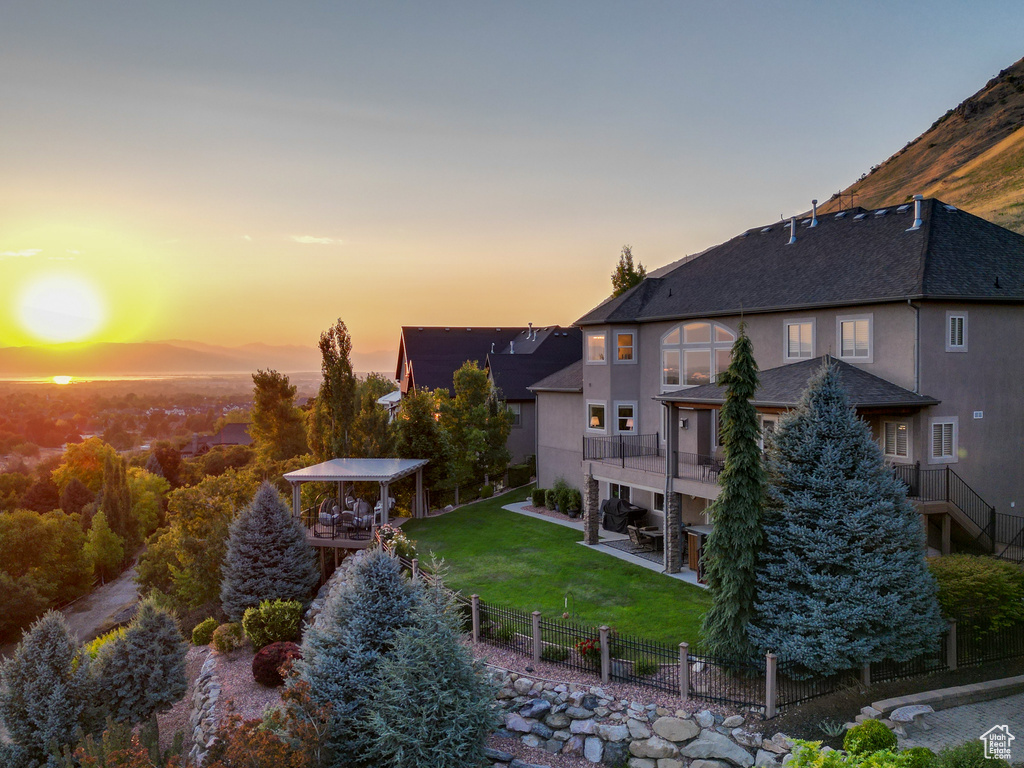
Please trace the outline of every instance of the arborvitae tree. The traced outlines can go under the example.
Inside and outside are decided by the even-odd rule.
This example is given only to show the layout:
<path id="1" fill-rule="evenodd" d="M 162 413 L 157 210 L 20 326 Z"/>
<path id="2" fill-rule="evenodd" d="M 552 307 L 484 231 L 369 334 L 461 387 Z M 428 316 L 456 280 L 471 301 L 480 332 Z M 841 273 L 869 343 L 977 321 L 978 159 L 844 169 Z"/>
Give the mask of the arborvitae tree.
<path id="1" fill-rule="evenodd" d="M 263 458 L 275 461 L 291 458 L 307 452 L 305 423 L 302 414 L 293 404 L 297 388 L 291 385 L 287 376 L 274 370 L 260 370 L 252 375 L 254 386 L 254 401 L 250 431 L 256 451 Z"/>
<path id="2" fill-rule="evenodd" d="M 733 346 L 730 365 L 719 381 L 727 386 L 726 399 L 721 411 L 721 438 L 725 453 L 724 469 L 719 478 L 721 492 L 709 510 L 714 526 L 707 540 L 704 557 L 706 581 L 714 604 L 704 616 L 702 635 L 707 649 L 711 654 L 745 659 L 752 652 L 746 629 L 753 610 L 757 580 L 757 554 L 762 542 L 761 520 L 765 491 L 765 474 L 758 442 L 760 432 L 756 410 L 751 401 L 759 384 L 757 364 L 754 359 L 751 342 L 741 322 L 738 336 Z"/>
<path id="3" fill-rule="evenodd" d="M 342 586 L 332 591 L 316 624 L 305 633 L 302 645 L 303 658 L 295 664 L 300 679 L 309 683 L 311 694 L 318 703 L 332 706 L 333 724 L 328 746 L 333 759 L 326 761 L 329 768 L 343 765 L 348 767 L 380 764 L 373 752 L 373 735 L 367 724 L 367 696 L 378 684 L 381 659 L 394 648 L 399 632 L 413 624 L 413 610 L 418 602 L 417 589 L 403 577 L 398 561 L 381 550 L 372 550 L 352 561 Z"/>
<path id="4" fill-rule="evenodd" d="M 926 566 L 924 532 L 920 517 L 906 498 L 905 488 L 885 466 L 880 448 L 872 439 L 869 426 L 850 408 L 836 365 L 830 364 L 813 378 L 797 409 L 783 419 L 767 454 L 769 490 L 764 516 L 764 540 L 759 559 L 758 595 L 748 634 L 758 652 L 773 651 L 782 659 L 798 663 L 813 673 L 826 674 L 859 668 L 866 663 L 885 659 L 908 660 L 935 648 L 943 625 L 936 597 L 936 585 Z"/>
<path id="5" fill-rule="evenodd" d="M 131 495 L 126 476 L 124 460 L 117 456 L 107 456 L 104 463 L 103 476 L 103 487 L 99 510 L 104 513 L 111 530 L 130 546 L 136 542 L 137 531 L 131 519 Z"/>
<path id="6" fill-rule="evenodd" d="M 74 476 L 65 487 L 60 497 L 60 508 L 67 514 L 80 514 L 85 506 L 91 503 L 95 500 L 95 496 L 82 481 Z"/>
<path id="7" fill-rule="evenodd" d="M 57 485 L 48 477 L 38 479 L 29 486 L 22 497 L 20 507 L 37 512 L 42 513 L 60 508 L 60 492 Z"/>
<path id="8" fill-rule="evenodd" d="M 345 323 L 339 318 L 334 325 L 321 334 L 318 345 L 322 356 L 322 371 L 323 379 L 309 415 L 309 445 L 318 460 L 323 461 L 349 455 L 350 432 L 358 407 L 355 396 L 357 383 L 350 361 L 352 342 Z"/>
<path id="9" fill-rule="evenodd" d="M 94 572 L 97 577 L 104 581 L 108 580 L 116 576 L 124 559 L 124 541 L 108 525 L 105 513 L 101 510 L 93 516 L 92 525 L 86 537 L 84 548 L 87 555 L 93 564 Z"/>
<path id="10" fill-rule="evenodd" d="M 423 590 L 423 597 L 413 615 L 413 625 L 397 632 L 394 649 L 381 661 L 378 672 L 379 678 L 369 706 L 369 725 L 374 737 L 373 753 L 377 763 L 402 768 L 432 765 L 453 768 L 470 768 L 484 764 L 483 743 L 496 724 L 492 705 L 495 691 L 484 676 L 482 666 L 463 644 L 453 598 L 437 585 Z"/>
<path id="11" fill-rule="evenodd" d="M 221 597 L 223 610 L 232 621 L 241 621 L 246 608 L 258 606 L 261 601 L 277 599 L 307 601 L 318 580 L 318 574 L 312 549 L 306 540 L 305 532 L 282 501 L 276 489 L 266 480 L 260 487 L 252 501 L 231 524 L 222 572 Z"/>
<path id="12" fill-rule="evenodd" d="M 186 692 L 185 658 L 188 646 L 170 613 L 160 608 L 150 599 L 141 603 L 135 616 L 123 635 L 102 646 L 96 661 L 97 676 L 100 697 L 111 718 L 117 722 L 134 725 L 153 717 L 154 729 L 156 714 L 170 709 Z"/>
<path id="13" fill-rule="evenodd" d="M 82 651 L 61 614 L 50 610 L 29 628 L 12 657 L 5 661 L 0 669 L 0 717 L 12 741 L 24 749 L 29 759 L 44 762 L 54 743 L 58 748 L 75 743 L 78 728 L 91 732 L 99 725 L 94 682 L 90 672 L 89 656 Z"/>
<path id="14" fill-rule="evenodd" d="M 638 261 L 635 267 L 630 245 L 624 245 L 616 269 L 611 276 L 613 291 L 613 296 L 618 296 L 643 281 L 646 276 L 646 268 Z"/>

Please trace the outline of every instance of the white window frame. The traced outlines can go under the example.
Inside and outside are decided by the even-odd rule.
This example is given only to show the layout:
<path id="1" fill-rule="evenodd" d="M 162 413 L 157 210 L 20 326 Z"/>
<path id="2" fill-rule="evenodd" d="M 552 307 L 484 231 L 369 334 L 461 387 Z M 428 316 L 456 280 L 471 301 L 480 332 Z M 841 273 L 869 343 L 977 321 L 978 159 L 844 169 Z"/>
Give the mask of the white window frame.
<path id="1" fill-rule="evenodd" d="M 522 428 L 522 404 L 519 402 L 506 402 L 506 407 L 509 412 L 513 414 L 512 428 Z"/>
<path id="2" fill-rule="evenodd" d="M 585 420 L 585 427 L 587 432 L 594 434 L 608 434 L 608 406 L 606 401 L 588 400 L 586 403 Z M 592 406 L 598 406 L 603 409 L 604 417 L 604 428 L 591 427 L 591 421 L 592 415 L 591 410 Z"/>
<path id="3" fill-rule="evenodd" d="M 613 429 L 615 434 L 639 434 L 638 402 L 634 401 L 616 401 L 613 408 L 614 414 L 614 420 Z M 632 408 L 633 429 L 624 430 L 619 428 L 620 415 L 618 410 L 625 405 Z"/>
<path id="4" fill-rule="evenodd" d="M 765 435 L 764 428 L 765 419 L 774 424 L 773 431 L 777 432 L 781 415 L 776 413 L 758 413 L 758 436 L 757 443 L 759 447 L 763 452 L 765 448 L 764 439 Z"/>
<path id="5" fill-rule="evenodd" d="M 682 388 L 684 379 L 682 357 L 682 351 L 676 346 L 661 350 L 661 387 L 662 391 L 667 391 Z M 666 378 L 666 356 L 674 353 L 677 357 L 677 363 L 676 368 L 678 380 L 675 384 L 668 384 Z"/>
<path id="6" fill-rule="evenodd" d="M 838 359 L 854 363 L 873 363 L 874 346 L 873 341 L 873 312 L 864 314 L 839 316 L 836 317 L 836 346 Z M 843 355 L 842 336 L 842 324 L 856 321 L 867 321 L 867 354 L 863 356 L 849 355 Z"/>
<path id="7" fill-rule="evenodd" d="M 886 459 L 901 460 L 904 462 L 909 463 L 913 461 L 912 455 L 911 426 L 909 422 L 905 421 L 890 421 L 884 420 L 882 424 L 880 439 L 883 454 Z M 906 454 L 898 454 L 898 431 L 901 426 L 906 429 Z M 894 425 L 897 431 L 893 448 L 894 449 L 891 453 L 887 442 L 887 428 L 890 424 Z"/>
<path id="8" fill-rule="evenodd" d="M 586 365 L 604 365 L 607 363 L 608 351 L 608 331 L 587 331 L 584 337 Z M 603 339 L 602 350 L 602 359 L 591 359 L 591 346 L 590 339 L 600 337 Z"/>
<path id="9" fill-rule="evenodd" d="M 945 322 L 945 352 L 968 352 L 968 313 L 965 311 L 947 311 Z M 958 319 L 962 321 L 962 344 L 954 344 L 952 341 L 952 327 L 954 318 Z"/>
<path id="10" fill-rule="evenodd" d="M 623 499 L 622 492 L 625 489 L 625 501 L 631 502 L 631 486 L 619 483 L 609 482 L 609 498 L 616 498 Z"/>
<path id="11" fill-rule="evenodd" d="M 665 513 L 665 497 L 663 492 L 657 491 L 652 491 L 652 512 L 663 514 Z M 659 508 L 658 499 L 659 495 L 661 498 L 661 505 Z"/>
<path id="12" fill-rule="evenodd" d="M 614 340 L 614 351 L 613 364 L 632 365 L 637 364 L 637 335 L 635 330 L 615 330 L 611 333 Z M 627 360 L 620 360 L 618 355 L 619 351 L 619 336 L 630 335 L 631 341 L 629 347 L 631 351 L 631 358 Z"/>
<path id="13" fill-rule="evenodd" d="M 690 388 L 701 384 L 687 384 L 686 353 L 700 351 L 709 353 L 709 383 L 714 383 L 722 372 L 717 370 L 716 352 L 732 349 L 738 334 L 730 327 L 712 320 L 700 319 L 694 319 L 681 322 L 669 328 L 660 338 L 661 366 L 661 391 Z M 665 359 L 667 354 L 679 354 L 679 385 L 667 384 L 665 380 Z M 685 326 L 703 324 L 709 326 L 709 341 L 700 341 L 690 342 L 685 340 Z M 731 336 L 731 340 L 717 340 L 719 329 Z M 667 342 L 667 338 L 674 334 L 678 334 L 676 342 Z"/>
<path id="14" fill-rule="evenodd" d="M 816 325 L 815 318 L 790 318 L 783 321 L 784 328 L 783 339 L 783 358 L 785 362 L 793 362 L 815 358 L 816 342 Z M 810 354 L 806 356 L 790 355 L 789 338 L 789 328 L 794 325 L 810 325 Z"/>
<path id="15" fill-rule="evenodd" d="M 928 464 L 942 464 L 957 463 L 959 454 L 958 417 L 954 416 L 946 417 L 933 417 L 929 419 L 929 425 L 927 437 L 928 443 Z M 934 450 L 934 434 L 935 426 L 951 426 L 951 446 L 952 450 L 950 455 L 945 454 L 936 456 Z"/>

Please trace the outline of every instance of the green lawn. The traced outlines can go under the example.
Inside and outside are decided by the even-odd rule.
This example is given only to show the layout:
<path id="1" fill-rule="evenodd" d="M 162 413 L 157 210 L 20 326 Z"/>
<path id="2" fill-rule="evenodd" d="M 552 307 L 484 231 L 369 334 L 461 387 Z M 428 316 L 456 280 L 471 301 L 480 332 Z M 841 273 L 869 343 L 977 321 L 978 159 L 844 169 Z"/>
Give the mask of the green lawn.
<path id="1" fill-rule="evenodd" d="M 699 647 L 700 622 L 711 602 L 706 591 L 578 544 L 582 534 L 569 528 L 501 509 L 502 505 L 525 500 L 529 491 L 521 490 L 500 497 L 478 502 L 437 518 L 409 521 L 402 530 L 416 542 L 421 562 L 428 561 L 431 552 L 444 559 L 449 570 L 447 585 L 466 594 L 478 593 L 483 601 L 530 611 L 539 610 L 547 619 L 562 616 L 567 591 L 573 594 L 578 621 L 596 626 L 606 624 L 623 633 L 672 644 L 684 641 Z"/>

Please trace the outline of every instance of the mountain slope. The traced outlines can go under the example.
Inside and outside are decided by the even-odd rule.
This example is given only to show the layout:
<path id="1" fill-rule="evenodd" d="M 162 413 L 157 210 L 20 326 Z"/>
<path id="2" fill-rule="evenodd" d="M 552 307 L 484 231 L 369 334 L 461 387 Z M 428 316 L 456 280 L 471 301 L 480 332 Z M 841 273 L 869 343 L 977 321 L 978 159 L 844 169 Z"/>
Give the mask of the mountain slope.
<path id="1" fill-rule="evenodd" d="M 1024 235 L 1024 58 L 988 82 L 985 87 L 937 120 L 926 132 L 821 207 L 819 211 L 828 212 L 855 205 L 867 208 L 878 208 L 905 202 L 914 194 L 936 197 Z"/>

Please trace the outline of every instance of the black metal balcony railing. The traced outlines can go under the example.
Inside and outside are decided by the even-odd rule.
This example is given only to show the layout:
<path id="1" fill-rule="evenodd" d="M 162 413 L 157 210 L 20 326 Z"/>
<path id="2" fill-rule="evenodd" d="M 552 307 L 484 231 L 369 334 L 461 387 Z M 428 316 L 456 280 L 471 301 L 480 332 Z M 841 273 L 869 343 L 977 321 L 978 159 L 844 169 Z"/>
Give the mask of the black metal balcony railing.
<path id="1" fill-rule="evenodd" d="M 622 467 L 652 472 L 664 472 L 665 467 L 664 456 L 661 446 L 659 433 L 652 434 L 620 435 L 605 437 L 594 437 L 584 436 L 583 441 L 583 460 L 593 460 L 618 464 Z"/>
<path id="2" fill-rule="evenodd" d="M 713 456 L 692 453 L 676 452 L 677 477 L 706 483 L 717 484 L 719 476 L 724 466 L 724 460 Z"/>

